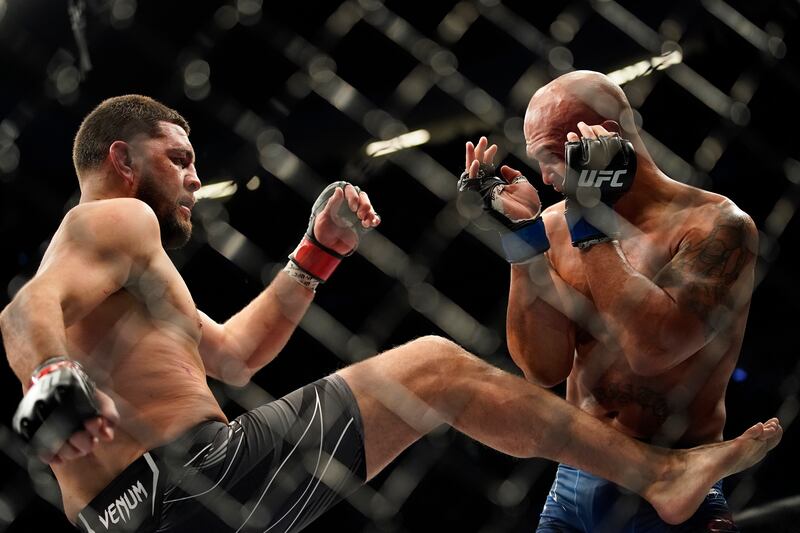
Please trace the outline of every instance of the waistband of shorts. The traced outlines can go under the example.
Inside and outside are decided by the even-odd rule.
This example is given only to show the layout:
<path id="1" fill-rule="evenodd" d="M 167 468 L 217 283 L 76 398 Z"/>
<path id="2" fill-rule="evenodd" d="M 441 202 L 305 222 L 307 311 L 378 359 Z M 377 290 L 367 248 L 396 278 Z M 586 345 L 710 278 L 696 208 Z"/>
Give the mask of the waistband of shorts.
<path id="1" fill-rule="evenodd" d="M 210 442 L 220 429 L 227 427 L 225 423 L 215 420 L 206 420 L 194 426 L 172 441 L 144 453 L 124 469 L 79 512 L 76 524 L 80 530 L 87 532 L 101 530 L 126 532 L 134 530 L 138 532 L 150 531 L 158 525 L 163 491 L 170 474 L 170 462 L 184 461 L 188 454 L 204 442 Z M 142 513 L 144 507 L 148 508 L 146 513 Z"/>

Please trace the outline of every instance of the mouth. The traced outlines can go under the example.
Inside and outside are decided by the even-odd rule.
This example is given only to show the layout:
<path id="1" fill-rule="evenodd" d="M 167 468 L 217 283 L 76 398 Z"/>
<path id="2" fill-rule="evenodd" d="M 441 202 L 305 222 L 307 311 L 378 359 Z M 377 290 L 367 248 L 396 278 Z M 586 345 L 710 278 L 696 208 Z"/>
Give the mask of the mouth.
<path id="1" fill-rule="evenodd" d="M 189 217 L 191 216 L 191 212 L 194 206 L 195 202 L 193 199 L 189 199 L 178 202 L 181 212 L 185 213 Z"/>

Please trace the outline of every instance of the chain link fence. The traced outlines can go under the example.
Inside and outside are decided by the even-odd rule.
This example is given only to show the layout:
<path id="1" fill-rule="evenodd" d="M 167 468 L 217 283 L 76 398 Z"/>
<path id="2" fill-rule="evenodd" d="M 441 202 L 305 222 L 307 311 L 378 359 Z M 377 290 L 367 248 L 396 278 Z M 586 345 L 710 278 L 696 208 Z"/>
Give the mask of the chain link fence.
<path id="1" fill-rule="evenodd" d="M 504 344 L 509 271 L 493 233 L 478 230 L 456 200 L 455 180 L 463 169 L 463 143 L 485 134 L 500 147 L 499 157 L 540 184 L 537 165 L 526 157 L 521 121 L 530 96 L 549 79 L 578 68 L 607 72 L 622 85 L 635 110 L 642 135 L 658 166 L 675 179 L 728 196 L 756 220 L 760 238 L 756 285 L 741 360 L 729 387 L 727 436 L 733 436 L 757 420 L 779 415 L 786 432 L 784 442 L 762 464 L 727 481 L 728 500 L 746 531 L 793 531 L 799 508 L 792 475 L 800 376 L 792 335 L 800 299 L 793 277 L 798 229 L 795 214 L 800 196 L 800 157 L 794 141 L 800 74 L 796 52 L 800 6 L 792 1 L 751 3 L 716 0 L 653 4 L 609 0 L 536 3 L 493 0 L 429 3 L 367 0 L 280 6 L 258 0 L 163 5 L 135 0 L 38 1 L 0 0 L 0 57 L 4 80 L 0 92 L 0 229 L 4 239 L 3 306 L 33 274 L 58 220 L 78 199 L 68 148 L 81 117 L 104 97 L 130 92 L 149 94 L 176 108 L 191 121 L 201 180 L 217 184 L 196 207 L 194 239 L 172 256 L 201 309 L 221 321 L 247 303 L 276 275 L 302 233 L 311 203 L 326 183 L 344 177 L 368 192 L 383 220 L 321 290 L 283 354 L 242 390 L 212 382 L 214 394 L 232 417 L 330 372 L 422 334 L 444 335 L 499 367 L 517 373 Z M 373 481 L 308 529 L 351 531 L 532 531 L 553 476 L 555 466 L 543 460 L 511 460 L 450 431 L 440 430 L 417 443 Z M 10 369 L 5 371 L 3 423 L 0 427 L 0 531 L 67 531 L 58 490 L 49 471 L 24 456 L 8 425 L 20 394 Z M 560 199 L 553 191 L 541 190 L 545 206 Z M 415 145 L 413 133 L 422 130 L 427 141 Z"/>

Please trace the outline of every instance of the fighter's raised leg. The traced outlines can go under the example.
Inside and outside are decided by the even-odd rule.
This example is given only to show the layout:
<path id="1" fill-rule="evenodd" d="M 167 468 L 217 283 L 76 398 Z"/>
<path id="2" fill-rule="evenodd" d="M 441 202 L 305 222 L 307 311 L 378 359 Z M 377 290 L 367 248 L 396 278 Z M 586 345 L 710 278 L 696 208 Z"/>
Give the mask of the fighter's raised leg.
<path id="1" fill-rule="evenodd" d="M 428 335 L 339 371 L 356 397 L 363 421 L 368 479 L 374 476 L 401 452 L 423 435 L 444 423 L 497 450 L 516 457 L 541 457 L 566 463 L 603 477 L 640 494 L 650 501 L 665 521 L 676 524 L 686 520 L 699 506 L 708 490 L 720 478 L 748 467 L 761 459 L 780 439 L 782 431 L 776 419 L 755 426 L 736 439 L 689 450 L 670 450 L 647 445 L 618 432 L 551 393 L 520 378 L 493 367 L 446 339 Z"/>

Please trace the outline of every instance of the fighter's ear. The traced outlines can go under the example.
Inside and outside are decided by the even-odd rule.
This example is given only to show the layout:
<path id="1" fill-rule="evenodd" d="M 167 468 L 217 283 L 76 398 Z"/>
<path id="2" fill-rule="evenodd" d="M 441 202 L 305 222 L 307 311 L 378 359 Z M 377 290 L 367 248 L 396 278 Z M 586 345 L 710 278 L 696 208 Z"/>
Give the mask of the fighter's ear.
<path id="1" fill-rule="evenodd" d="M 134 172 L 131 153 L 131 146 L 125 141 L 118 140 L 112 143 L 109 148 L 109 158 L 116 172 L 127 182 L 130 184 L 134 181 Z"/>
<path id="2" fill-rule="evenodd" d="M 615 121 L 611 120 L 607 120 L 602 123 L 603 127 L 610 132 L 614 133 L 621 134 L 621 128 L 619 124 Z"/>

